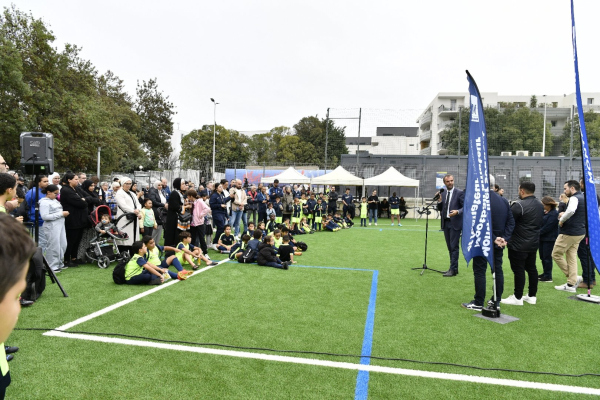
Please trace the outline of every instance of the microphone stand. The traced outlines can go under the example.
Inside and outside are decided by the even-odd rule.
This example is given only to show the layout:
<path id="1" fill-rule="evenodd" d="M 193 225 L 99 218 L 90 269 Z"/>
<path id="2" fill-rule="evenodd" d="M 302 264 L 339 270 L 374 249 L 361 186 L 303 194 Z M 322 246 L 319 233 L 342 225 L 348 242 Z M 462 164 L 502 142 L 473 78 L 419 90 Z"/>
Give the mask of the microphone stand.
<path id="1" fill-rule="evenodd" d="M 430 214 L 429 210 L 438 199 L 439 195 L 433 198 L 432 202 L 427 205 L 424 209 L 426 216 L 426 228 L 425 243 L 424 262 L 422 268 L 410 268 L 413 270 L 421 270 L 421 277 L 425 271 L 425 270 L 429 270 L 443 274 L 446 271 L 441 271 L 434 269 L 428 267 L 426 262 L 427 258 L 428 240 L 428 230 L 429 214 Z"/>

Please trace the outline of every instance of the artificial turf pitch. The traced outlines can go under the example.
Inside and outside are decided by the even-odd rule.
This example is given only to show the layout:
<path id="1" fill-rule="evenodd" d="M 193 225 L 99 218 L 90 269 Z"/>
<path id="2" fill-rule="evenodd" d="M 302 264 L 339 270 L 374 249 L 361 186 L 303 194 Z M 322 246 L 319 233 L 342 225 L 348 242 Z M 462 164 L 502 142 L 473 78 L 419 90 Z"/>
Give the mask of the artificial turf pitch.
<path id="1" fill-rule="evenodd" d="M 310 248 L 298 261 L 289 271 L 230 262 L 225 263 L 76 326 L 70 332 L 118 333 L 152 338 L 243 347 L 239 351 L 359 364 L 361 358 L 318 354 L 284 353 L 276 350 L 291 350 L 360 355 L 363 348 L 373 277 L 377 273 L 372 345 L 372 356 L 469 365 L 481 367 L 577 374 L 599 373 L 596 351 L 598 305 L 568 300 L 569 294 L 552 288 L 566 280 L 555 265 L 553 284 L 539 283 L 538 305 L 502 306 L 502 312 L 521 319 L 504 326 L 473 317 L 474 312 L 459 307 L 473 298 L 473 275 L 461 255 L 460 275 L 448 279 L 435 272 L 410 270 L 423 264 L 425 221 L 403 220 L 403 227 L 391 227 L 389 220 L 383 219 L 375 226 L 301 236 Z M 357 371 L 336 368 L 108 343 L 42 335 L 43 331 L 15 330 L 7 343 L 21 348 L 11 365 L 12 383 L 7 392 L 8 399 L 54 399 L 77 398 L 101 399 L 206 398 L 354 398 L 357 385 Z M 42 297 L 34 306 L 23 310 L 17 328 L 55 328 L 152 288 L 147 286 L 118 286 L 112 283 L 112 266 L 105 270 L 89 265 L 69 269 L 57 275 L 70 296 L 64 299 L 56 286 L 49 283 Z M 583 397 L 579 394 L 370 372 L 367 393 L 369 398 L 466 398 L 484 397 L 563 399 Z M 595 388 L 600 388 L 600 377 L 565 377 L 482 370 L 443 365 L 372 359 L 370 365 Z M 448 255 L 438 221 L 430 222 L 428 267 L 442 270 L 448 269 Z M 505 297 L 511 293 L 514 279 L 505 253 Z M 212 259 L 224 258 L 210 250 Z M 246 349 L 267 348 L 275 351 Z"/>

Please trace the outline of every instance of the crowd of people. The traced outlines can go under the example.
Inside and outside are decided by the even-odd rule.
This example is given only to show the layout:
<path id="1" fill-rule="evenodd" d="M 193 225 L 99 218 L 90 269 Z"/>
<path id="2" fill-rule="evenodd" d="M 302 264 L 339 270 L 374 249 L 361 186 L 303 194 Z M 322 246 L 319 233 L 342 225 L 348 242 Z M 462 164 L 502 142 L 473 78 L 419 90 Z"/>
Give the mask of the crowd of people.
<path id="1" fill-rule="evenodd" d="M 564 192 L 557 203 L 550 195 L 538 199 L 535 195 L 536 188 L 534 182 L 524 181 L 519 186 L 519 198 L 510 203 L 502 196 L 502 189 L 495 185 L 495 178 L 490 175 L 490 201 L 492 220 L 492 237 L 494 241 L 494 266 L 496 286 L 496 298 L 492 297 L 487 303 L 488 307 L 500 308 L 500 304 L 523 306 L 524 302 L 531 304 L 537 304 L 538 283 L 553 282 L 552 269 L 554 261 L 566 278 L 566 283 L 553 287 L 557 290 L 573 293 L 579 288 L 592 288 L 596 285 L 595 274 L 596 267 L 590 256 L 589 244 L 586 240 L 586 207 L 583 191 L 584 186 L 583 181 L 570 180 L 564 183 Z M 450 268 L 444 273 L 445 277 L 458 276 L 459 240 L 462 231 L 464 192 L 454 186 L 454 179 L 452 175 L 446 175 L 443 180 L 447 190 L 442 194 L 439 193 L 438 209 L 441 213 L 441 220 L 450 260 Z M 473 258 L 473 269 L 475 281 L 475 295 L 472 301 L 461 304 L 465 308 L 480 311 L 485 305 L 487 259 L 478 256 Z M 508 257 L 514 277 L 514 290 L 508 297 L 502 298 L 504 290 L 503 252 L 508 247 Z M 538 272 L 536 265 L 537 256 L 542 262 L 542 273 Z M 577 257 L 582 264 L 582 275 L 578 275 Z"/>

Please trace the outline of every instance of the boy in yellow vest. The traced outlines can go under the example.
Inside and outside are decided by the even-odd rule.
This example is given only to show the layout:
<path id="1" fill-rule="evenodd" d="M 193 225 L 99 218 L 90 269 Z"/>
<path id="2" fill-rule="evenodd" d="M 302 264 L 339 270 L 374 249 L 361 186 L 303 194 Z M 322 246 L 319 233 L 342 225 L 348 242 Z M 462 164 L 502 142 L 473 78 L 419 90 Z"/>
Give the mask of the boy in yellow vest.
<path id="1" fill-rule="evenodd" d="M 163 274 L 168 273 L 168 269 L 162 269 L 148 262 L 144 257 L 148 250 L 142 241 L 135 241 L 132 246 L 132 253 L 133 255 L 125 268 L 125 283 L 131 285 L 144 284 L 159 285 L 164 282 Z"/>

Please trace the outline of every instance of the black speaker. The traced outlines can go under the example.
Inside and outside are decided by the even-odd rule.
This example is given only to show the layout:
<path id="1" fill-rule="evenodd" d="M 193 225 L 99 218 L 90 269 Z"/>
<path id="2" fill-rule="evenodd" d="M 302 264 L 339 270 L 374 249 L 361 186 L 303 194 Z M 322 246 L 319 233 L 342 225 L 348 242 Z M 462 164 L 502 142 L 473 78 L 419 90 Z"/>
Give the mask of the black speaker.
<path id="1" fill-rule="evenodd" d="M 23 171 L 28 174 L 43 174 L 48 175 L 54 173 L 54 156 L 53 135 L 49 133 L 33 132 L 24 132 L 20 134 L 21 156 L 20 164 Z"/>

